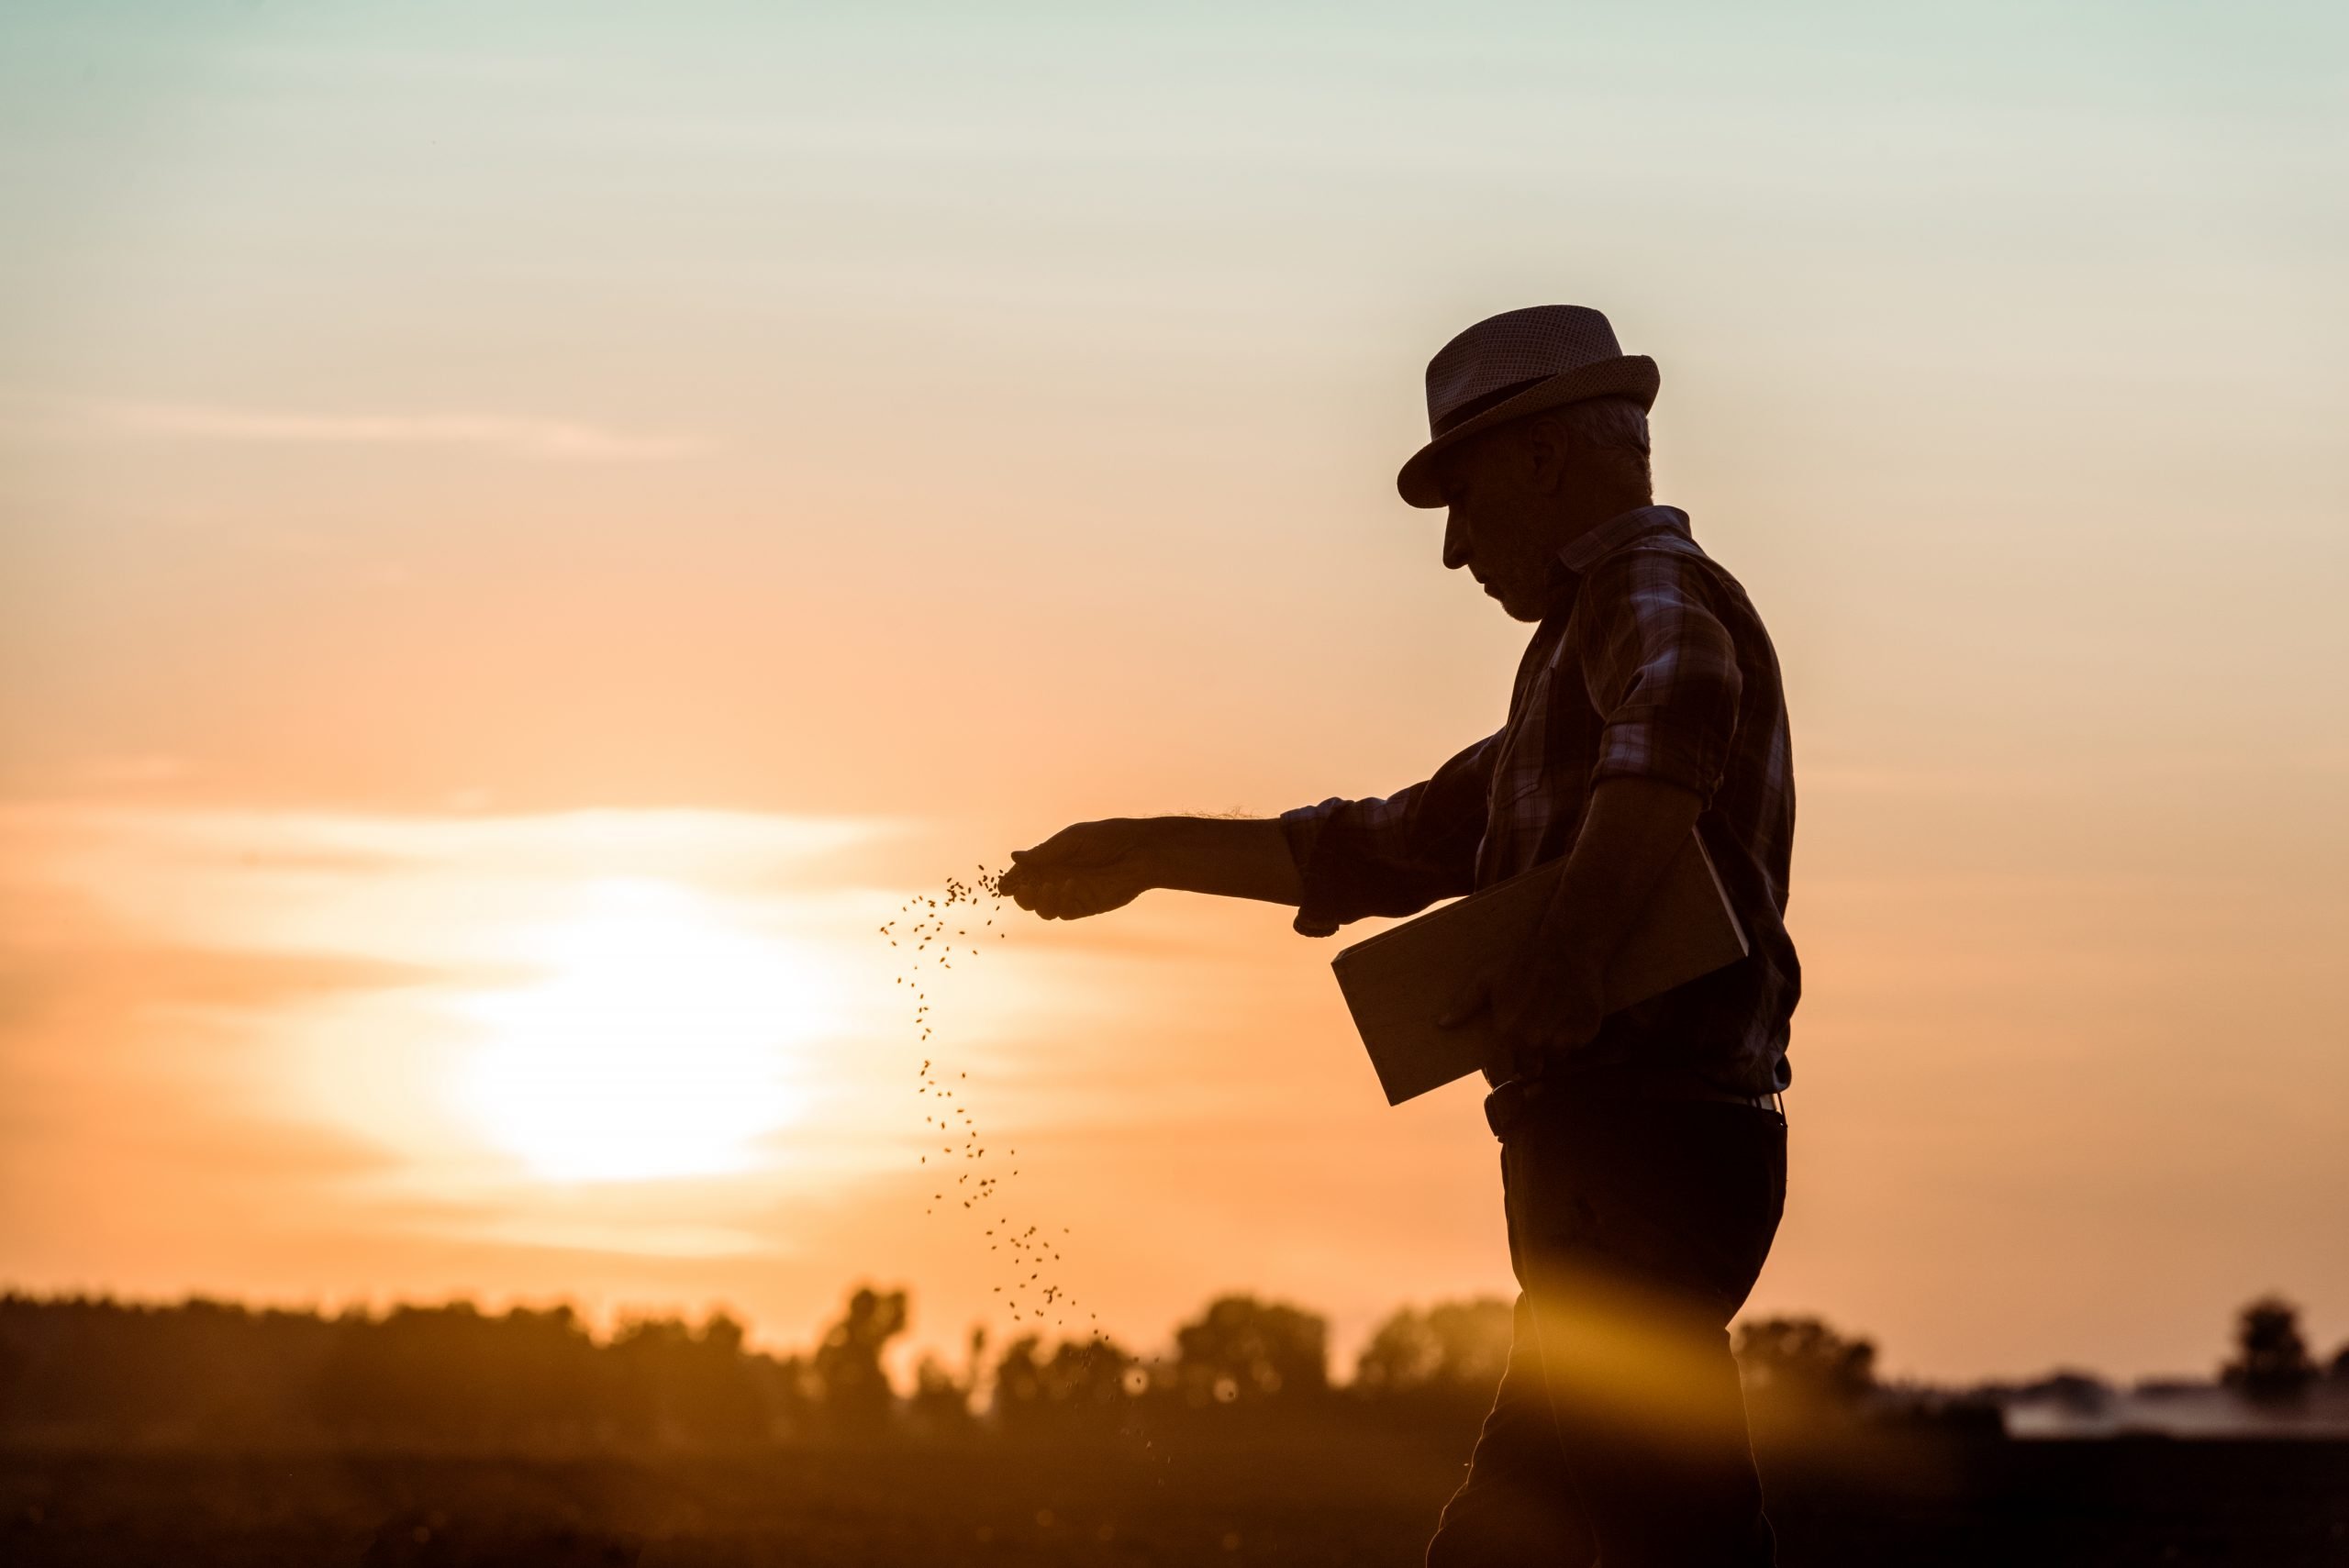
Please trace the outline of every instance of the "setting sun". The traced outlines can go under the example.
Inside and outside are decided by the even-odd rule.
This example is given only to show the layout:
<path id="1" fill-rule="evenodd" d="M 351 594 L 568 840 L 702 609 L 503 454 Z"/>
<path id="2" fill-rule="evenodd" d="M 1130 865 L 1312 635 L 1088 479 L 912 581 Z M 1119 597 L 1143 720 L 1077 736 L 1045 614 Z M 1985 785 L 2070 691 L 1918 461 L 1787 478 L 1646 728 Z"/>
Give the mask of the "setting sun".
<path id="1" fill-rule="evenodd" d="M 757 1162 L 757 1140 L 791 1122 L 799 1106 L 790 1048 L 821 1032 L 830 1013 L 820 974 L 790 949 L 731 922 L 690 889 L 653 880 L 612 879 L 589 885 L 574 916 L 533 933 L 526 944 L 545 970 L 537 982 L 469 999 L 460 1006 L 483 1034 L 455 1088 L 460 1104 L 495 1144 L 545 1179 L 568 1182 L 699 1176 L 740 1171 Z"/>

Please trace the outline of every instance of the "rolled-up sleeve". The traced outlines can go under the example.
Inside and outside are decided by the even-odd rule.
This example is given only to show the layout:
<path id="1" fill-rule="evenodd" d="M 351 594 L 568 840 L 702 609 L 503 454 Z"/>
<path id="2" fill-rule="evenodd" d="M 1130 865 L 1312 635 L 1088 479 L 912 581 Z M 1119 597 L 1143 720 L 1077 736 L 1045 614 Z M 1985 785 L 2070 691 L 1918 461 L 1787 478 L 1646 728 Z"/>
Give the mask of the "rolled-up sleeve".
<path id="1" fill-rule="evenodd" d="M 1455 755 L 1426 781 L 1381 798 L 1353 800 L 1335 797 L 1286 812 L 1281 819 L 1304 892 L 1293 928 L 1304 936 L 1332 936 L 1342 924 L 1365 917 L 1409 915 L 1442 898 L 1464 895 L 1473 888 L 1477 847 L 1484 835 L 1494 758 L 1501 737 L 1495 734 Z"/>
<path id="2" fill-rule="evenodd" d="M 1709 609 L 1700 568 L 1674 552 L 1632 550 L 1604 563 L 1586 590 L 1593 603 L 1606 606 L 1602 620 L 1586 642 L 1585 675 L 1590 701 L 1603 723 L 1590 780 L 1592 786 L 1610 777 L 1642 776 L 1689 789 L 1709 803 L 1723 777 L 1737 724 L 1742 682 L 1735 646 L 1724 624 Z"/>

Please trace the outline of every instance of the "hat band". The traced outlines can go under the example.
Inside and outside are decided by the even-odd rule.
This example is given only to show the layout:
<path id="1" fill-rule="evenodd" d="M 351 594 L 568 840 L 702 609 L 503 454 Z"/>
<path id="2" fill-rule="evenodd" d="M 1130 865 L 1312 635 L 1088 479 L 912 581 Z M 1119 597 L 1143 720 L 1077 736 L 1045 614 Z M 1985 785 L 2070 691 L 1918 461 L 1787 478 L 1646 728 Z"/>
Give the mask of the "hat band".
<path id="1" fill-rule="evenodd" d="M 1431 432 L 1432 437 L 1441 437 L 1472 418 L 1553 378 L 1555 373 L 1549 373 L 1508 384 L 1469 400 L 1431 421 Z"/>

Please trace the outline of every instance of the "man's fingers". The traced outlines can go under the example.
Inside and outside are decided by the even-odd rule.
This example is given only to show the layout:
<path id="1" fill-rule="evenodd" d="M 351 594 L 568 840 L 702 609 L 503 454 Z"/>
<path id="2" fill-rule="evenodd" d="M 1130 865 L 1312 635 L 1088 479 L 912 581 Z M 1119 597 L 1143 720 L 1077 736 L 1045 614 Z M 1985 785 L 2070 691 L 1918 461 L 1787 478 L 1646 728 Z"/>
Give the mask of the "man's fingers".
<path id="1" fill-rule="evenodd" d="M 1011 898 L 1018 906 L 1046 918 L 1056 917 L 1058 907 L 1064 898 L 1069 879 L 1045 874 L 1032 865 L 1016 880 L 1007 875 L 999 889 Z"/>
<path id="2" fill-rule="evenodd" d="M 1051 878 L 1024 892 L 1020 905 L 1043 918 L 1066 920 L 1089 917 L 1129 904 L 1140 890 L 1119 879 L 1084 874 Z"/>
<path id="3" fill-rule="evenodd" d="M 1491 1000 L 1491 985 L 1488 978 L 1479 977 L 1463 991 L 1446 1013 L 1437 1019 L 1438 1028 L 1448 1029 L 1461 1027 L 1489 1006 Z"/>
<path id="4" fill-rule="evenodd" d="M 1501 1035 L 1528 1044 L 1539 1031 L 1538 1021 L 1531 1017 L 1522 996 L 1497 993 L 1489 997 L 1494 1027 Z"/>
<path id="5" fill-rule="evenodd" d="M 1522 970 L 1507 969 L 1485 978 L 1478 999 L 1489 1016 L 1491 1027 L 1486 1049 L 1486 1072 L 1495 1083 L 1523 1075 L 1550 1052 L 1554 1029 L 1543 1014 L 1537 993 L 1526 985 Z"/>
<path id="6" fill-rule="evenodd" d="M 1056 869 L 1107 864 L 1118 858 L 1120 847 L 1101 841 L 1099 835 L 1089 831 L 1092 824 L 1079 824 L 1063 829 L 1036 845 L 1009 852 L 1012 864 L 1004 874 L 1006 883 L 1022 881 Z"/>
<path id="7" fill-rule="evenodd" d="M 1048 919 L 1075 919 L 1098 912 L 1104 906 L 1097 890 L 1086 878 L 1068 877 L 1052 880 L 1039 890 L 1035 907 L 1038 914 Z"/>
<path id="8" fill-rule="evenodd" d="M 1045 884 L 1039 879 L 1049 877 L 1059 861 L 1064 859 L 1065 846 L 1055 848 L 1067 836 L 1064 832 L 1036 845 L 1010 851 L 1012 863 L 998 880 L 997 890 L 1019 901 L 1023 907 L 1034 907 L 1030 901 Z"/>

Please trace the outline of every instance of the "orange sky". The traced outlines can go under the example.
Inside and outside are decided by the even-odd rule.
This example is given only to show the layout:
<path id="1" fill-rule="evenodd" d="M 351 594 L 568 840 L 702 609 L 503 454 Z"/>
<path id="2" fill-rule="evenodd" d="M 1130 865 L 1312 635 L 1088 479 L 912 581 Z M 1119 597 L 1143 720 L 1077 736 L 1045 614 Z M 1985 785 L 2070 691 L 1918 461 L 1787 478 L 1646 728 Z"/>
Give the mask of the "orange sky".
<path id="1" fill-rule="evenodd" d="M 1436 562 L 1439 520 L 1393 498 L 1427 353 L 1467 320 L 1539 299 L 1594 303 L 1660 363 L 1658 487 L 1751 589 L 1779 640 L 1797 734 L 1795 1197 L 1756 1308 L 1817 1311 L 1878 1338 L 1894 1372 L 1937 1375 L 2207 1368 L 2240 1301 L 2270 1287 L 2299 1298 L 2324 1349 L 2349 1336 L 2349 1046 L 2334 1002 L 2349 864 L 2344 250 L 2338 18 L 2278 8 L 2243 27 L 2087 10 L 2061 26 L 1989 8 L 1943 27 L 1819 11 L 1802 27 L 1698 7 L 1578 23 L 1500 10 L 1270 21 L 1203 8 L 1178 26 L 1066 15 L 547 12 L 260 15 L 189 6 L 33 23 L 0 66 L 10 200 L 0 224 L 0 1278 L 21 1286 L 340 1300 L 449 1293 L 743 1310 L 776 1342 L 803 1340 L 857 1276 L 911 1283 L 924 1335 L 951 1341 L 992 1295 L 984 1242 L 921 1213 L 919 1061 L 875 926 L 907 896 L 1086 814 L 1245 809 L 1394 788 L 1497 724 L 1521 632 Z M 1274 910 L 1156 895 L 1108 922 L 1019 929 L 937 995 L 940 1058 L 972 1074 L 972 1111 L 1023 1152 L 1017 1203 L 1070 1231 L 1066 1282 L 1113 1332 L 1147 1346 L 1213 1290 L 1262 1287 L 1330 1311 L 1348 1344 L 1390 1305 L 1505 1285 L 1492 1149 L 1465 1085 L 1389 1111 L 1353 1045 L 1325 959 Z M 578 1038 L 568 1101 L 526 1090 Z M 660 1095 L 641 1077 L 638 1035 L 662 1037 Z"/>

